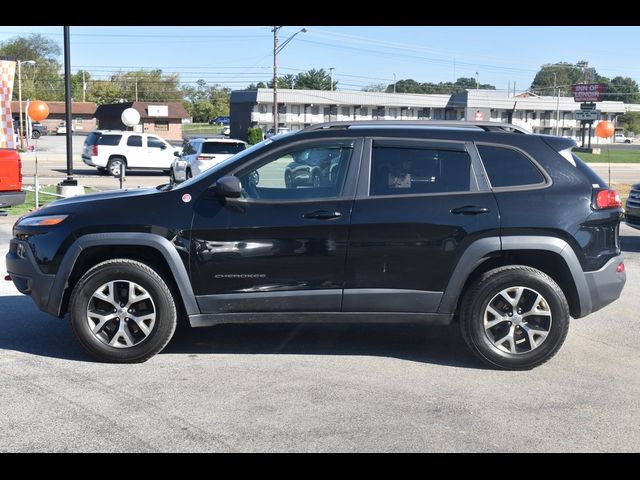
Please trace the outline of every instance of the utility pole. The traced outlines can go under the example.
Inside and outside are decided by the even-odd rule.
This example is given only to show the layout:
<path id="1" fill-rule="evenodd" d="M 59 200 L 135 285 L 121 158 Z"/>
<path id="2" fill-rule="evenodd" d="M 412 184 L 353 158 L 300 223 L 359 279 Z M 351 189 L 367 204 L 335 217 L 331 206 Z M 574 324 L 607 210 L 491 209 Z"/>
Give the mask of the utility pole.
<path id="1" fill-rule="evenodd" d="M 82 101 L 85 102 L 86 100 L 86 83 L 85 72 L 83 69 L 82 73 L 83 79 L 83 88 Z"/>
<path id="2" fill-rule="evenodd" d="M 136 74 L 135 76 L 135 100 L 137 103 L 138 99 L 138 79 Z"/>
<path id="3" fill-rule="evenodd" d="M 476 73 L 476 90 L 479 90 L 479 74 L 478 72 L 474 72 Z"/>
<path id="4" fill-rule="evenodd" d="M 71 79 L 70 42 L 69 26 L 63 26 L 64 60 L 65 82 L 65 114 L 67 128 L 66 137 L 67 176 L 67 178 L 59 185 L 64 186 L 77 186 L 77 182 L 73 177 L 72 135 L 71 127 L 72 123 Z"/>
<path id="5" fill-rule="evenodd" d="M 277 68 L 277 61 L 278 39 L 278 30 L 283 27 L 279 26 L 274 26 L 272 30 L 274 34 L 273 57 L 273 110 L 274 130 L 274 134 L 278 134 L 278 126 L 279 122 L 278 115 L 278 101 Z"/>
<path id="6" fill-rule="evenodd" d="M 393 74 L 394 81 L 393 86 L 393 92 L 395 95 L 396 91 L 396 75 L 394 72 Z"/>
<path id="7" fill-rule="evenodd" d="M 330 91 L 333 91 L 333 70 L 336 68 L 334 67 L 329 67 L 330 73 Z"/>

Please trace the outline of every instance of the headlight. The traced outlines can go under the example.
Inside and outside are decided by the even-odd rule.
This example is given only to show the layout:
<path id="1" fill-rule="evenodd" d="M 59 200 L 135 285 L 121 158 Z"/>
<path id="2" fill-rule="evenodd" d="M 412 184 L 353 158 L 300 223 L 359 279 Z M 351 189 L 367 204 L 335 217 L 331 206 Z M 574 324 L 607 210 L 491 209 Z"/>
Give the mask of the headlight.
<path id="1" fill-rule="evenodd" d="M 64 221 L 69 215 L 49 215 L 47 216 L 38 216 L 28 217 L 18 221 L 16 226 L 22 227 L 43 226 L 53 226 L 58 224 Z"/>

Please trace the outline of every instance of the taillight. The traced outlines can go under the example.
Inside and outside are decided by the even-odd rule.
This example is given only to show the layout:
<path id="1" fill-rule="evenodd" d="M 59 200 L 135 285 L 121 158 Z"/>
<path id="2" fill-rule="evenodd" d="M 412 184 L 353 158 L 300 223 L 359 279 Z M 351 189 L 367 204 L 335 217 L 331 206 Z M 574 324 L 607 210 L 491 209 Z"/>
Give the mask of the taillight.
<path id="1" fill-rule="evenodd" d="M 617 191 L 613 190 L 601 190 L 597 192 L 595 203 L 595 208 L 599 209 L 616 208 L 621 207 L 622 204 L 621 199 Z"/>
<path id="2" fill-rule="evenodd" d="M 91 155 L 94 156 L 98 156 L 98 144 L 94 144 L 92 147 L 92 151 Z"/>

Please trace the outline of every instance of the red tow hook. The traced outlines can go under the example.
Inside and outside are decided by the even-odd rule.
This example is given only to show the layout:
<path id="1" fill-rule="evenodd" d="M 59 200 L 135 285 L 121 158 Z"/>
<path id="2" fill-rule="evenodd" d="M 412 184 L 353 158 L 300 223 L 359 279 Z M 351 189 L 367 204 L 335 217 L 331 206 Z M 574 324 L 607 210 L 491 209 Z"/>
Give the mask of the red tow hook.
<path id="1" fill-rule="evenodd" d="M 616 272 L 620 273 L 625 272 L 625 267 L 624 262 L 620 262 L 616 269 Z"/>
<path id="2" fill-rule="evenodd" d="M 12 281 L 12 279 L 10 275 L 6 275 L 4 278 L 5 281 Z"/>

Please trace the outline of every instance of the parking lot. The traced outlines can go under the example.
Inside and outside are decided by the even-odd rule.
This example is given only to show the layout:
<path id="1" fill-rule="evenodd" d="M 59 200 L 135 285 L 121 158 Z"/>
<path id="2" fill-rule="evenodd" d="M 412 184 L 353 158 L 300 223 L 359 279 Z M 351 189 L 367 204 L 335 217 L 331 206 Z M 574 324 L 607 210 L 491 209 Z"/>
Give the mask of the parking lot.
<path id="1" fill-rule="evenodd" d="M 179 331 L 164 352 L 141 365 L 109 365 L 92 362 L 74 341 L 67 322 L 37 311 L 30 298 L 20 295 L 9 281 L 0 283 L 0 451 L 371 451 L 471 451 L 475 452 L 640 451 L 640 362 L 637 299 L 640 294 L 640 233 L 623 225 L 621 235 L 629 280 L 620 300 L 589 317 L 573 321 L 567 341 L 555 358 L 531 372 L 506 372 L 487 369 L 471 356 L 454 326 L 439 329 L 412 325 L 234 325 Z M 8 219 L 0 219 L 0 273 L 5 274 L 4 260 L 12 225 Z"/>

